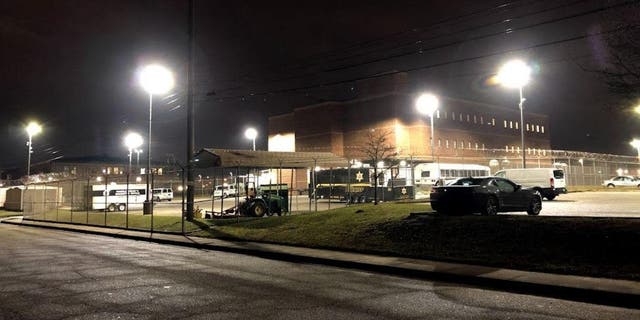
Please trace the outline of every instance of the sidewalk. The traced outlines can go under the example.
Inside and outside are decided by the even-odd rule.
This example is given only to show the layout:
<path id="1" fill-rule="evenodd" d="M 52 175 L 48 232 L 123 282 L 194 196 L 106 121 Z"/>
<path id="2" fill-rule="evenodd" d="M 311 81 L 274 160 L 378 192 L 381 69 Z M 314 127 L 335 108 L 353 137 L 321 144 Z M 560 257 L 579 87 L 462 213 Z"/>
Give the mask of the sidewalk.
<path id="1" fill-rule="evenodd" d="M 640 282 L 623 280 L 543 273 L 427 260 L 365 254 L 252 242 L 229 241 L 217 239 L 185 236 L 173 234 L 155 233 L 109 228 L 48 222 L 23 221 L 20 217 L 0 219 L 0 223 L 45 228 L 148 241 L 165 244 L 178 245 L 252 255 L 266 258 L 298 262 L 312 263 L 366 270 L 391 274 L 490 287 L 514 292 L 555 297 L 565 299 L 635 308 L 640 308 Z"/>

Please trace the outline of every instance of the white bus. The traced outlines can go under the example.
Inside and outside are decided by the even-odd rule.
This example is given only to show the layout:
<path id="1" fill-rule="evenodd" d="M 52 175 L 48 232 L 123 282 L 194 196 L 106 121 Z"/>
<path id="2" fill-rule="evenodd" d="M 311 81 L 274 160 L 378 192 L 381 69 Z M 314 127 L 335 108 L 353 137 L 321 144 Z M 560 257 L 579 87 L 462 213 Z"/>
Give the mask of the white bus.
<path id="1" fill-rule="evenodd" d="M 474 164 L 463 164 L 441 163 L 421 163 L 414 166 L 414 174 L 416 193 L 416 198 L 422 198 L 427 197 L 433 185 L 440 180 L 444 180 L 445 183 L 461 177 L 469 177 L 490 176 L 490 167 Z"/>
<path id="2" fill-rule="evenodd" d="M 125 211 L 128 203 L 130 209 L 142 209 L 144 201 L 146 200 L 146 184 L 129 184 L 128 189 L 129 196 L 127 197 L 127 184 L 110 184 L 106 185 L 92 185 L 92 210 Z"/>

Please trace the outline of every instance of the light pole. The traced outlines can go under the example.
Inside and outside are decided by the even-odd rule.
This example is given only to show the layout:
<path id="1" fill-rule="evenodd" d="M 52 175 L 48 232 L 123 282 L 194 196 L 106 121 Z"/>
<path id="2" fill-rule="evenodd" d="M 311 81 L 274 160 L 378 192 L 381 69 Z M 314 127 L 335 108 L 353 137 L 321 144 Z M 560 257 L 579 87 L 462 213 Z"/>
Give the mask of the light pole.
<path id="1" fill-rule="evenodd" d="M 144 205 L 144 214 L 152 213 L 150 182 L 151 168 L 151 144 L 152 122 L 153 96 L 155 94 L 162 94 L 166 93 L 174 87 L 174 79 L 172 73 L 165 67 L 158 65 L 148 65 L 141 70 L 139 74 L 139 83 L 148 94 L 149 96 L 149 114 L 147 150 L 147 166 L 145 171 L 146 179 L 146 199 Z"/>
<path id="2" fill-rule="evenodd" d="M 140 153 L 143 153 L 143 150 L 141 149 L 135 149 L 135 151 L 137 155 L 137 160 L 136 164 L 137 174 L 141 173 L 140 172 L 139 167 L 140 169 L 139 161 L 140 157 Z"/>
<path id="3" fill-rule="evenodd" d="M 430 142 L 431 150 L 432 162 L 435 162 L 434 147 L 434 115 L 439 106 L 439 99 L 433 94 L 428 93 L 426 94 L 422 94 L 416 101 L 416 107 L 419 112 L 430 117 L 431 125 L 431 129 Z"/>
<path id="4" fill-rule="evenodd" d="M 42 127 L 38 124 L 35 122 L 30 122 L 25 129 L 28 135 L 28 140 L 27 144 L 28 148 L 28 154 L 27 173 L 27 177 L 30 176 L 31 157 L 31 153 L 33 153 L 32 144 L 32 137 L 38 134 L 42 131 Z"/>
<path id="5" fill-rule="evenodd" d="M 526 100 L 523 95 L 523 87 L 528 84 L 530 79 L 531 69 L 530 67 L 520 60 L 512 60 L 503 65 L 498 72 L 497 79 L 499 83 L 506 87 L 519 89 L 520 101 L 519 99 L 520 119 L 521 142 L 522 158 L 522 167 L 526 169 L 526 156 L 524 138 L 523 104 Z"/>
<path id="6" fill-rule="evenodd" d="M 630 143 L 631 146 L 637 149 L 638 155 L 638 159 L 640 162 L 640 139 L 633 139 Z"/>
<path id="7" fill-rule="evenodd" d="M 245 132 L 245 137 L 248 139 L 252 140 L 253 147 L 253 151 L 256 151 L 255 140 L 257 136 L 257 130 L 253 128 L 248 128 Z"/>
<path id="8" fill-rule="evenodd" d="M 137 147 L 140 147 L 143 143 L 143 139 L 138 133 L 132 132 L 126 135 L 124 139 L 124 143 L 125 145 L 128 149 L 129 165 L 128 170 L 129 175 L 131 174 L 131 170 L 132 156 L 134 149 L 138 151 Z M 139 158 L 139 152 L 138 154 L 138 160 Z"/>

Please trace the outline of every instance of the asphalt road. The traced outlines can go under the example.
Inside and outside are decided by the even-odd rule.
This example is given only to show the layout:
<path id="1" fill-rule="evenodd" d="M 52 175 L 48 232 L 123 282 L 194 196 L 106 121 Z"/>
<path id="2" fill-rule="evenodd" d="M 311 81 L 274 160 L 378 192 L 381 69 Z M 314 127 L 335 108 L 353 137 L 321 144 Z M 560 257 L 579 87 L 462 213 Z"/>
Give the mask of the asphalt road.
<path id="1" fill-rule="evenodd" d="M 612 319 L 640 319 L 640 310 L 635 310 L 519 294 L 515 294 L 439 282 L 426 281 L 332 267 L 276 261 L 242 255 L 82 234 L 0 224 L 0 319 L 302 319 Z"/>

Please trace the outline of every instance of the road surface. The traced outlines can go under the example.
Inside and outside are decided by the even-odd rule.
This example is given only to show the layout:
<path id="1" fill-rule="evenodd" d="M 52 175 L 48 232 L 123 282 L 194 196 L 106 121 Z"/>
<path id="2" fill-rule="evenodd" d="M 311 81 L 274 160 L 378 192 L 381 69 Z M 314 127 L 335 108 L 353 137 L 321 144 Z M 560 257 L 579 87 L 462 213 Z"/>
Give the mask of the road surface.
<path id="1" fill-rule="evenodd" d="M 449 283 L 426 281 L 332 267 L 276 261 L 242 255 L 67 232 L 0 224 L 0 319 L 283 319 L 517 319 L 640 319 L 640 311 L 629 309 L 488 290 Z"/>

